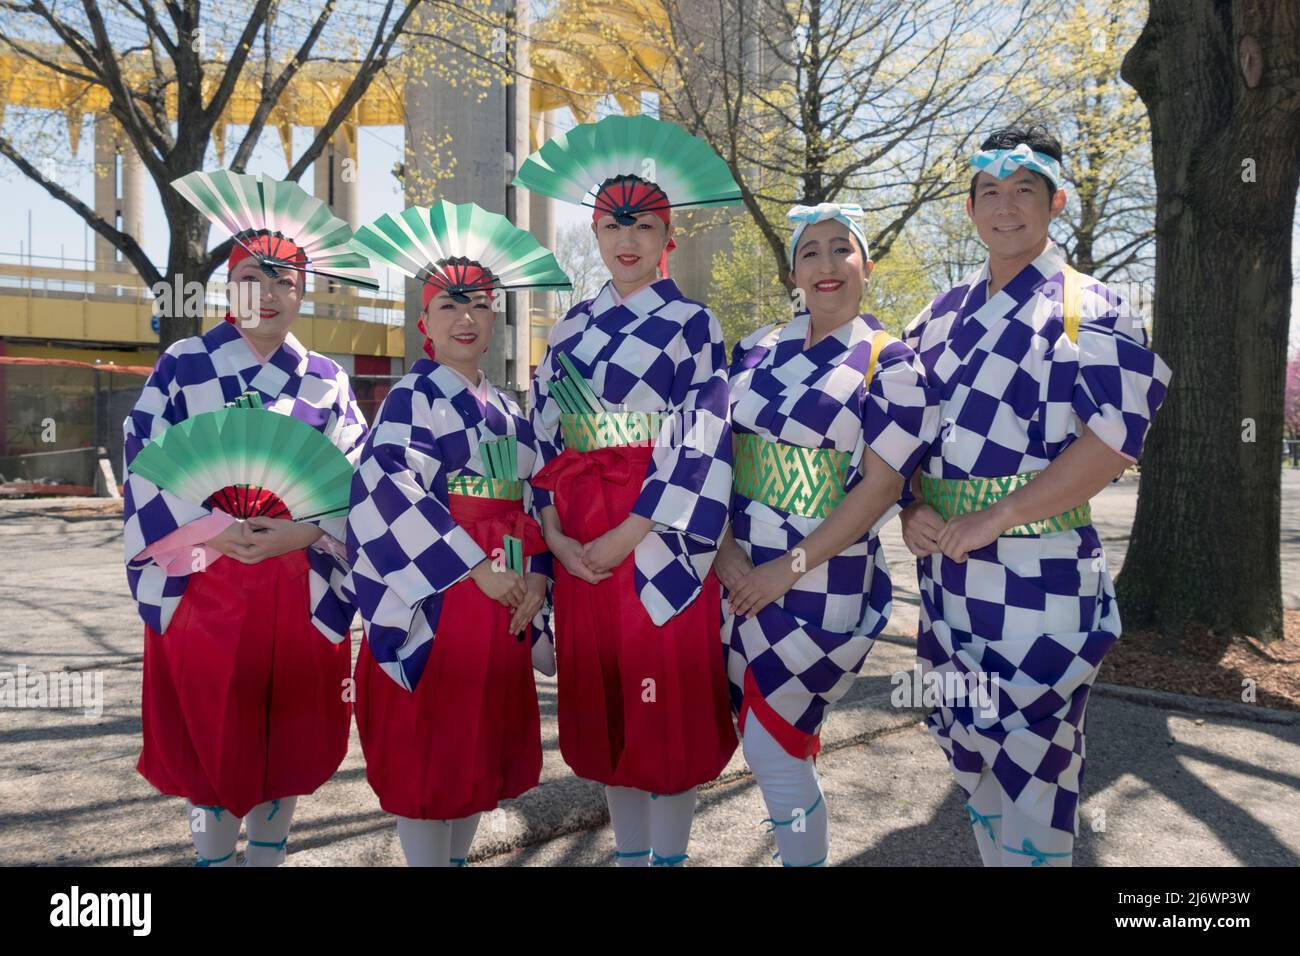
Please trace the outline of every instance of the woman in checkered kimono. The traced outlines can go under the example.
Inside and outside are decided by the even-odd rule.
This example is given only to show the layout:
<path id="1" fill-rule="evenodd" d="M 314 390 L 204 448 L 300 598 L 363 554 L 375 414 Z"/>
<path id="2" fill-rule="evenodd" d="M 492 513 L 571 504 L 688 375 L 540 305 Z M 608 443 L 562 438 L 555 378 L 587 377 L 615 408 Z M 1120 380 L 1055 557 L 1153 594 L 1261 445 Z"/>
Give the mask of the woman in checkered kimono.
<path id="1" fill-rule="evenodd" d="M 937 400 L 912 349 L 886 333 L 874 316 L 857 312 L 872 267 L 857 205 L 796 206 L 788 215 L 796 227 L 789 252 L 796 293 L 806 306 L 788 323 L 759 330 L 735 346 L 730 381 L 735 450 L 731 525 L 720 549 L 716 570 L 727 590 L 728 608 L 723 633 L 733 709 L 738 713 L 744 752 L 765 799 L 783 866 L 824 866 L 828 851 L 827 812 L 813 762 L 820 745 L 819 732 L 829 709 L 848 689 L 891 611 L 891 581 L 875 528 L 895 512 L 902 489 L 937 429 Z"/>
<path id="2" fill-rule="evenodd" d="M 343 694 L 350 662 L 349 628 L 355 610 L 341 589 L 345 576 L 342 516 L 297 522 L 261 516 L 238 521 L 216 504 L 190 504 L 129 469 L 138 452 L 176 423 L 254 397 L 270 412 L 296 417 L 324 433 L 345 455 L 357 453 L 367 430 L 347 376 L 333 360 L 304 348 L 289 330 L 299 311 L 305 277 L 296 264 L 312 264 L 302 247 L 265 233 L 243 235 L 229 258 L 230 282 L 261 289 L 257 314 L 229 316 L 205 334 L 176 342 L 163 353 L 125 424 L 124 540 L 128 579 L 145 625 L 142 707 L 144 742 L 137 770 L 161 792 L 187 798 L 187 814 L 201 866 L 233 866 L 241 818 L 247 820 L 247 865 L 277 865 L 282 862 L 297 795 L 312 793 L 335 773 L 347 750 L 349 708 Z"/>
<path id="3" fill-rule="evenodd" d="M 1001 130 L 988 139 L 971 163 L 976 171 L 966 208 L 990 254 L 983 268 L 939 297 L 911 323 L 904 339 L 920 356 L 942 397 L 940 434 L 913 483 L 918 497 L 903 513 L 904 538 L 917 560 L 922 606 L 917 658 L 928 680 L 942 680 L 943 701 L 929 716 L 929 729 L 946 754 L 957 781 L 970 798 L 966 806 L 984 865 L 1070 865 L 1085 758 L 1085 706 L 1101 660 L 1120 635 L 1120 617 L 1088 500 L 1137 459 L 1171 372 L 1147 346 L 1145 330 L 1109 288 L 1071 269 L 1046 230 L 1064 205 L 1058 141 L 1040 128 Z"/>
<path id="4" fill-rule="evenodd" d="M 595 297 L 575 305 L 550 331 L 547 350 L 533 382 L 531 418 L 542 448 L 541 466 L 533 479 L 546 540 L 556 560 L 554 593 L 560 749 L 576 775 L 605 784 L 619 866 L 677 866 L 685 860 L 698 785 L 717 777 L 736 748 L 719 643 L 720 587 L 710 568 L 726 521 L 731 481 L 725 350 L 719 323 L 705 305 L 687 298 L 667 274 L 667 250 L 672 248 L 669 207 L 692 199 L 685 178 L 678 193 L 634 175 L 650 166 L 669 174 L 673 156 L 650 157 L 643 166 L 632 148 L 584 158 L 583 169 L 599 169 L 610 178 L 580 187 L 594 195 L 593 230 L 610 277 Z M 608 117 L 596 130 L 645 127 L 644 118 Z M 696 139 L 705 166 L 722 161 Z M 526 186 L 538 160 L 534 156 L 519 174 Z M 543 147 L 553 169 L 561 161 Z M 580 126 L 569 142 L 588 131 Z"/>
<path id="5" fill-rule="evenodd" d="M 464 866 L 481 814 L 537 785 L 542 763 L 539 710 L 533 674 L 534 640 L 542 669 L 551 646 L 529 628 L 544 603 L 550 565 L 537 523 L 528 513 L 530 476 L 537 456 L 532 428 L 514 399 L 488 382 L 478 363 L 487 350 L 505 290 L 569 285 L 551 256 L 527 232 L 474 205 L 440 202 L 431 208 L 413 207 L 358 230 L 355 247 L 423 282 L 421 329 L 426 354 L 385 397 L 354 476 L 347 530 L 350 582 L 366 630 L 356 667 L 356 718 L 370 784 L 384 810 L 396 816 L 397 833 L 409 866 Z M 523 262 L 538 270 L 521 275 Z"/>

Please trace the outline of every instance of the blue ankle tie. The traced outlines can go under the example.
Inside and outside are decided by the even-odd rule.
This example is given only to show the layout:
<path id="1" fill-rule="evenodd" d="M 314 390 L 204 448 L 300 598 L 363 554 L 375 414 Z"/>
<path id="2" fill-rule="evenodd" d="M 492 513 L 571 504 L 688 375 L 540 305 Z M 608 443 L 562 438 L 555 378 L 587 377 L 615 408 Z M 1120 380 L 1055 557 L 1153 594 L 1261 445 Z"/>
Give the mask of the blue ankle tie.
<path id="1" fill-rule="evenodd" d="M 1032 866 L 1036 867 L 1046 865 L 1048 858 L 1059 858 L 1072 856 L 1072 852 L 1045 852 L 1036 848 L 1030 839 L 1026 838 L 1019 849 L 1003 844 L 1003 849 L 1013 853 L 1033 857 Z"/>
<path id="2" fill-rule="evenodd" d="M 966 803 L 965 808 L 969 816 L 968 822 L 973 826 L 982 825 L 986 830 L 990 839 L 996 843 L 997 839 L 990 821 L 996 819 L 1001 819 L 1002 814 L 985 816 L 976 811 L 970 803 Z"/>
<path id="3" fill-rule="evenodd" d="M 632 852 L 622 852 L 615 850 L 613 855 L 615 859 L 637 858 L 651 855 L 652 851 L 648 849 L 644 851 Z"/>
<path id="4" fill-rule="evenodd" d="M 464 867 L 468 866 L 466 858 L 450 858 L 450 862 L 452 866 L 460 867 Z"/>
<path id="5" fill-rule="evenodd" d="M 792 824 L 799 817 L 792 817 L 790 820 L 778 821 L 770 817 L 759 822 L 773 824 L 765 832 L 772 832 L 777 826 L 787 826 Z M 819 794 L 818 798 L 808 810 L 804 812 L 803 817 L 805 819 L 822 803 L 823 795 Z"/>
<path id="6" fill-rule="evenodd" d="M 676 866 L 688 859 L 688 854 L 684 853 L 678 855 L 665 857 L 652 852 L 652 866 L 662 866 L 671 867 Z"/>
<path id="7" fill-rule="evenodd" d="M 194 865 L 197 867 L 208 867 L 214 864 L 223 862 L 229 859 L 233 856 L 235 851 L 233 851 L 220 858 L 210 859 L 199 856 L 198 860 Z"/>

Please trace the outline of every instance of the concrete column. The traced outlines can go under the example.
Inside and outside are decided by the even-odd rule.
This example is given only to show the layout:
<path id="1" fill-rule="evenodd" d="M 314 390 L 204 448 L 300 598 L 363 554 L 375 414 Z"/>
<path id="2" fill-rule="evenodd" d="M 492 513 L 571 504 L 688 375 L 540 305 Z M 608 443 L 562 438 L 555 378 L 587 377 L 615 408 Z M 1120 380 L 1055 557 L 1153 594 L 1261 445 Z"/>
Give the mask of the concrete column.
<path id="1" fill-rule="evenodd" d="M 494 81 L 480 100 L 476 95 L 484 91 L 476 84 L 451 85 L 443 78 L 448 70 L 481 75 L 482 62 L 448 46 L 410 36 L 405 85 L 406 122 L 405 151 L 405 203 L 429 206 L 440 198 L 456 203 L 474 202 L 486 210 L 507 215 L 507 184 L 515 172 L 509 154 L 516 138 L 507 123 L 507 87 Z M 499 326 L 482 367 L 492 382 L 507 388 L 512 380 L 507 367 L 507 351 L 513 343 L 506 328 Z M 416 327 L 421 305 L 419 284 L 408 279 L 406 301 L 406 366 L 423 357 L 422 338 Z M 483 43 L 468 27 L 453 31 L 450 38 L 475 50 Z M 454 177 L 440 180 L 437 172 L 448 169 L 454 156 Z M 494 0 L 493 8 L 504 12 L 507 0 Z M 436 59 L 442 71 L 428 67 Z M 453 137 L 448 145 L 442 145 L 449 134 Z M 490 47 L 482 54 L 493 55 Z"/>
<path id="2" fill-rule="evenodd" d="M 146 171 L 139 157 L 108 114 L 96 114 L 93 125 L 94 151 L 94 208 L 96 213 L 111 224 L 139 240 L 143 240 L 144 200 L 146 185 Z M 94 239 L 94 270 L 106 272 L 132 272 L 130 264 L 117 258 L 117 249 L 97 232 Z M 104 287 L 98 292 L 108 292 Z"/>
<path id="3" fill-rule="evenodd" d="M 97 215 L 111 223 L 116 224 L 118 206 L 117 197 L 117 136 L 114 121 L 106 114 L 96 114 L 93 121 L 94 183 L 94 209 Z M 95 232 L 94 237 L 94 255 L 96 271 L 112 271 L 116 270 L 115 249 L 107 240 Z"/>
<path id="4" fill-rule="evenodd" d="M 327 203 L 335 215 L 346 221 L 355 229 L 359 224 L 357 220 L 355 183 L 357 174 L 355 138 L 343 123 L 326 145 L 313 165 L 314 188 L 313 195 Z M 355 318 L 355 309 L 316 303 L 314 314 L 322 317 L 343 318 Z M 312 275 L 310 286 L 313 292 L 337 292 L 348 287 Z"/>
<path id="5" fill-rule="evenodd" d="M 507 89 L 507 124 L 508 160 L 506 193 L 508 218 L 519 228 L 529 231 L 531 223 L 531 201 L 528 193 L 509 184 L 530 152 L 531 108 L 531 82 L 529 78 L 529 52 L 526 38 L 529 21 L 528 0 L 514 0 L 515 27 L 514 48 L 515 71 L 511 85 Z M 522 397 L 528 391 L 530 380 L 531 315 L 540 298 L 540 294 L 529 292 L 509 294 L 508 311 L 510 343 L 504 386 L 514 390 Z M 506 329 L 498 329 L 496 339 Z"/>
<path id="6" fill-rule="evenodd" d="M 533 236 L 549 250 L 554 252 L 557 239 L 556 221 L 553 198 L 537 193 L 530 193 L 530 230 Z M 530 351 L 532 338 L 546 339 L 550 327 L 558 317 L 556 313 L 556 296 L 554 292 L 535 292 L 533 296 L 533 322 L 530 328 Z M 557 127 L 553 111 L 544 111 L 531 117 L 532 135 L 532 149 L 538 148 L 556 133 Z"/>

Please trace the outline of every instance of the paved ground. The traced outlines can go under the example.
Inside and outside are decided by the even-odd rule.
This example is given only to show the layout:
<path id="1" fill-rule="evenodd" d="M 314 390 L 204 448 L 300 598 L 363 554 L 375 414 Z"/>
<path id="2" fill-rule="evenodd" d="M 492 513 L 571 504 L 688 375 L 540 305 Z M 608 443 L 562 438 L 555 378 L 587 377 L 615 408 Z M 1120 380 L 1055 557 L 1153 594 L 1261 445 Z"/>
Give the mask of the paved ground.
<path id="1" fill-rule="evenodd" d="M 102 714 L 88 717 L 81 709 L 0 709 L 0 864 L 189 864 L 193 857 L 178 800 L 158 796 L 133 770 L 138 753 L 141 631 L 119 561 L 119 522 L 28 517 L 29 502 L 0 502 L 0 593 L 6 624 L 0 671 L 64 671 L 103 679 Z M 1300 865 L 1300 715 L 1103 685 L 1094 695 L 1090 712 L 1089 762 L 1077 865 Z M 920 713 L 890 705 L 891 675 L 911 670 L 916 610 L 915 576 L 893 522 L 883 536 L 896 586 L 896 611 L 887 635 L 872 652 L 860 680 L 829 720 L 819 763 L 832 822 L 832 865 L 978 865 L 978 854 L 940 753 L 920 727 Z M 545 753 L 542 785 L 484 818 L 472 856 L 486 865 L 602 864 L 614 848 L 598 786 L 573 778 L 560 759 L 555 738 L 554 681 L 540 679 Z M 335 778 L 299 805 L 288 865 L 396 864 L 402 860 L 392 826 L 367 785 L 355 732 L 348 756 Z M 703 792 L 690 848 L 693 864 L 769 865 L 773 848 L 759 823 L 767 813 L 739 754 L 716 783 Z M 1113 568 L 1121 564 L 1136 486 L 1125 482 L 1106 489 L 1093 505 Z M 1284 483 L 1284 589 L 1289 607 L 1300 607 L 1300 474 L 1288 471 Z"/>

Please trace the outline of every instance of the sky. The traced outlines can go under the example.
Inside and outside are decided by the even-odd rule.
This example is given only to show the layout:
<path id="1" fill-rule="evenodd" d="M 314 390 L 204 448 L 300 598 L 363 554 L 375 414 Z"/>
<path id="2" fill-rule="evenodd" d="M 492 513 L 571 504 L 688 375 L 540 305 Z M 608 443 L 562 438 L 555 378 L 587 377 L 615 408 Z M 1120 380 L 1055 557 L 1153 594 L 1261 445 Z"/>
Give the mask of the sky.
<path id="1" fill-rule="evenodd" d="M 76 214 L 18 171 L 9 161 L 0 156 L 0 181 L 7 196 L 4 233 L 0 241 L 0 261 L 13 264 L 33 253 L 36 265 L 57 266 L 64 256 L 68 267 L 75 268 L 87 253 L 93 259 L 93 235 Z M 397 213 L 404 205 L 398 181 L 389 172 L 402 155 L 403 128 L 399 126 L 360 127 L 358 139 L 358 226 L 388 212 Z M 83 129 L 76 164 L 59 164 L 60 181 L 86 202 L 93 203 L 93 186 L 90 165 L 93 154 L 93 129 L 88 121 Z M 142 246 L 155 263 L 165 263 L 168 239 L 161 203 L 151 180 L 146 177 L 145 224 Z M 247 171 L 259 171 L 273 177 L 284 175 L 287 168 L 277 134 L 269 131 L 261 140 Z M 1292 237 L 1294 272 L 1297 283 L 1292 296 L 1288 353 L 1300 353 L 1300 218 Z M 556 202 L 557 228 L 589 222 L 589 214 L 580 207 Z M 295 155 L 308 145 L 311 131 L 297 128 L 294 140 Z M 379 276 L 383 285 L 400 295 L 400 277 L 392 272 Z M 213 246 L 227 237 L 219 228 L 210 232 Z M 300 180 L 309 190 L 313 181 L 310 169 Z M 237 142 L 232 129 L 227 143 Z M 573 122 L 566 114 L 562 127 Z"/>

